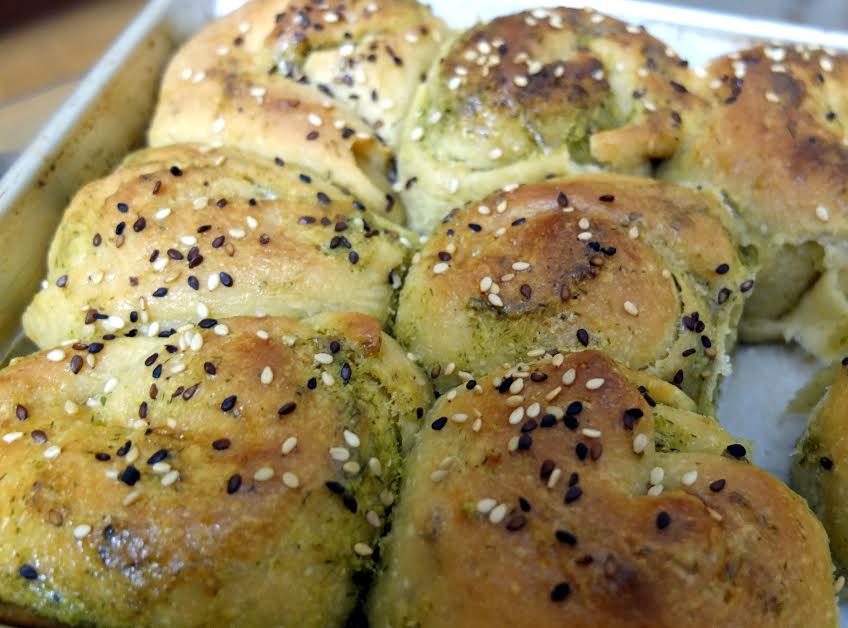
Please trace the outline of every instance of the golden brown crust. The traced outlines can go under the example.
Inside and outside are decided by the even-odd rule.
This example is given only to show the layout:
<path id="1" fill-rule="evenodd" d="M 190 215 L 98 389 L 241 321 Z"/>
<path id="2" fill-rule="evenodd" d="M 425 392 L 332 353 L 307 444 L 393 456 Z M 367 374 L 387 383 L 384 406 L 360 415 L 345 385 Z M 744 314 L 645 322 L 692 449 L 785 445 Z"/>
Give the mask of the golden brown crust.
<path id="1" fill-rule="evenodd" d="M 603 626 L 710 626 L 743 621 L 754 626 L 834 626 L 836 617 L 826 536 L 804 503 L 773 477 L 732 457 L 737 447 L 697 453 L 657 453 L 654 449 L 654 410 L 633 383 L 605 356 L 589 351 L 570 355 L 557 367 L 552 357 L 519 369 L 526 374 L 521 405 L 515 406 L 496 386 L 503 378 L 482 378 L 474 391 L 460 389 L 453 398 L 443 396 L 424 420 L 434 426 L 424 429 L 412 455 L 387 554 L 387 565 L 371 603 L 371 620 L 374 627 L 399 626 Z M 557 419 L 572 402 L 583 404 L 568 420 Z M 665 489 L 659 495 L 645 494 L 658 479 Z M 554 412 L 552 426 L 542 428 L 545 412 Z M 573 384 L 562 385 L 563 375 L 574 369 Z M 641 454 L 633 452 L 642 438 L 647 443 Z M 518 407 L 524 411 L 518 422 L 512 419 Z M 561 386 L 561 392 L 548 399 L 548 393 Z"/>
<path id="2" fill-rule="evenodd" d="M 686 86 L 692 78 L 682 60 L 670 48 L 641 29 L 588 10 L 558 8 L 529 11 L 501 17 L 466 31 L 449 44 L 417 95 L 405 128 L 399 153 L 400 179 L 409 183 L 404 197 L 416 227 L 432 226 L 448 209 L 488 193 L 507 182 L 539 181 L 552 174 L 572 174 L 592 164 L 624 172 L 648 172 L 650 160 L 669 157 L 676 149 L 681 135 L 681 113 L 696 102 Z"/>
<path id="3" fill-rule="evenodd" d="M 793 455 L 792 486 L 807 499 L 828 532 L 834 559 L 844 575 L 848 569 L 848 484 L 848 413 L 848 367 L 836 365 L 828 383 L 829 387 L 818 406 L 813 409 L 806 431 L 799 441 Z"/>
<path id="4" fill-rule="evenodd" d="M 825 50 L 775 46 L 757 47 L 713 60 L 701 82 L 693 85 L 710 105 L 690 112 L 686 125 L 687 137 L 681 150 L 661 172 L 665 178 L 712 186 L 721 192 L 732 203 L 749 238 L 758 248 L 762 269 L 742 327 L 743 338 L 757 340 L 782 338 L 798 340 L 810 351 L 829 360 L 839 355 L 844 345 L 844 329 L 838 320 L 848 310 L 839 302 L 839 317 L 828 316 L 824 298 L 813 296 L 813 303 L 792 320 L 792 311 L 807 295 L 823 271 L 842 268 L 840 245 L 848 232 L 848 148 L 844 123 L 848 118 L 848 57 Z M 824 283 L 819 292 L 830 291 Z"/>
<path id="5" fill-rule="evenodd" d="M 725 369 L 750 272 L 735 248 L 736 242 L 716 198 L 686 188 L 629 177 L 596 175 L 522 186 L 496 194 L 451 213 L 417 255 L 401 293 L 395 327 L 396 336 L 416 353 L 442 389 L 457 382 L 458 373 L 483 374 L 538 349 L 576 350 L 586 346 L 610 352 L 623 363 L 677 383 L 704 407 L 711 407 L 717 378 Z"/>
<path id="6" fill-rule="evenodd" d="M 322 316 L 305 324 L 282 318 L 242 318 L 226 320 L 227 334 L 194 328 L 169 338 L 120 339 L 33 354 L 0 372 L 0 478 L 0 506 L 6 555 L 0 579 L 0 600 L 32 609 L 37 615 L 69 624 L 126 625 L 281 625 L 341 626 L 356 600 L 353 572 L 369 568 L 370 558 L 356 554 L 354 543 L 374 544 L 387 502 L 401 465 L 397 432 L 416 428 L 416 408 L 430 402 L 424 379 L 373 319 L 352 313 Z M 336 481 L 340 494 L 324 484 Z M 341 448 L 346 462 L 330 448 Z"/>
<path id="7" fill-rule="evenodd" d="M 227 149 L 201 149 L 195 146 L 175 146 L 138 152 L 112 175 L 87 185 L 74 198 L 64 216 L 51 247 L 46 288 L 39 293 L 23 318 L 27 333 L 40 347 L 108 332 L 126 333 L 135 327 L 148 334 L 153 323 L 162 331 L 186 322 L 260 313 L 304 317 L 327 311 L 359 311 L 387 321 L 394 292 L 390 274 L 402 275 L 413 236 L 359 209 L 363 205 L 311 171 Z"/>
<path id="8" fill-rule="evenodd" d="M 152 145 L 192 142 L 220 143 L 304 164 L 355 193 L 374 210 L 386 208 L 389 216 L 402 221 L 402 210 L 394 201 L 389 180 L 393 174 L 393 158 L 380 137 L 392 141 L 421 74 L 427 70 L 445 26 L 418 2 L 406 0 L 378 3 L 356 0 L 339 7 L 287 0 L 254 0 L 239 10 L 209 25 L 178 52 L 166 73 L 157 110 L 148 136 Z"/>

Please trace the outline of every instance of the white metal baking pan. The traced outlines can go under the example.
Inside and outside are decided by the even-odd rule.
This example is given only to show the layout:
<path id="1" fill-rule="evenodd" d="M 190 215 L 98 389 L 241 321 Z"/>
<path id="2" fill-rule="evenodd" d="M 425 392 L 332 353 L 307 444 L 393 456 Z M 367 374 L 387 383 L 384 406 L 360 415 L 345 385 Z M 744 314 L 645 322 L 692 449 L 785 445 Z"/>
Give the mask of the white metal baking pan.
<path id="1" fill-rule="evenodd" d="M 32 348 L 21 337 L 19 321 L 23 310 L 35 293 L 44 274 L 47 248 L 61 213 L 73 193 L 87 181 L 107 173 L 129 150 L 142 144 L 155 99 L 158 80 L 173 49 L 205 23 L 239 6 L 245 0 L 151 0 L 86 77 L 0 181 L 0 359 Z M 468 26 L 478 20 L 537 6 L 584 5 L 643 26 L 675 49 L 695 67 L 713 57 L 763 41 L 780 41 L 822 46 L 848 51 L 848 33 L 630 0 L 547 1 L 543 0 L 431 0 L 434 11 L 454 27 Z M 724 384 L 718 414 L 730 431 L 755 443 L 755 462 L 786 479 L 791 448 L 803 426 L 803 419 L 786 415 L 785 408 L 795 393 L 820 366 L 796 348 L 771 345 L 741 347 L 733 358 L 734 374 Z M 848 627 L 848 607 L 842 606 L 842 625 Z"/>

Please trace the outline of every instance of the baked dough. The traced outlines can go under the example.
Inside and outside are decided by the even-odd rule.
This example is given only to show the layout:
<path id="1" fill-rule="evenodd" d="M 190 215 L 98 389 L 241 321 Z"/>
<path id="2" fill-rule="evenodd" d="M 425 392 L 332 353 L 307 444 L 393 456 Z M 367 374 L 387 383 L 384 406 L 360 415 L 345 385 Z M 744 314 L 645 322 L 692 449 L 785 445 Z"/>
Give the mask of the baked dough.
<path id="1" fill-rule="evenodd" d="M 505 363 L 545 349 L 578 350 L 587 347 L 603 350 L 627 365 L 676 383 L 706 410 L 711 412 L 720 376 L 729 372 L 729 356 L 735 344 L 735 330 L 753 273 L 736 247 L 733 221 L 715 197 L 674 185 L 618 175 L 594 175 L 521 186 L 502 191 L 451 213 L 430 237 L 411 268 L 401 292 L 394 330 L 397 338 L 414 352 L 442 391 L 465 379 L 490 372 Z"/>
<path id="2" fill-rule="evenodd" d="M 393 0 L 379 3 L 368 0 L 352 0 L 336 5 L 294 0 L 255 0 L 227 16 L 210 24 L 183 46 L 171 62 L 163 80 L 159 103 L 148 135 L 151 146 L 188 142 L 202 142 L 226 145 L 303 164 L 357 195 L 368 208 L 402 222 L 404 212 L 390 188 L 395 176 L 394 158 L 385 142 L 393 143 L 413 92 L 434 57 L 446 28 L 425 6 L 413 0 Z"/>
<path id="3" fill-rule="evenodd" d="M 693 85 L 709 103 L 709 107 L 688 110 L 684 146 L 660 172 L 664 178 L 714 187 L 731 204 L 758 253 L 761 269 L 740 328 L 742 339 L 750 341 L 793 340 L 827 362 L 841 356 L 848 345 L 848 302 L 844 288 L 848 256 L 845 243 L 848 232 L 848 147 L 843 122 L 848 119 L 848 57 L 825 50 L 775 46 L 754 48 L 719 58 L 708 66 L 705 78 Z"/>
<path id="4" fill-rule="evenodd" d="M 329 314 L 302 323 L 282 318 L 234 318 L 207 330 L 193 327 L 168 338 L 117 338 L 45 351 L 21 359 L 0 373 L 0 537 L 4 551 L 0 583 L 0 624 L 17 618 L 15 608 L 29 608 L 41 625 L 158 626 L 342 626 L 357 600 L 358 584 L 373 568 L 372 552 L 399 479 L 403 437 L 410 438 L 431 398 L 424 377 L 374 319 L 356 314 Z"/>
<path id="5" fill-rule="evenodd" d="M 450 209 L 481 197 L 506 184 L 539 181 L 551 175 L 571 174 L 600 167 L 620 172 L 649 174 L 651 160 L 669 157 L 679 145 L 681 115 L 695 100 L 686 87 L 692 78 L 684 62 L 663 43 L 647 34 L 645 30 L 589 10 L 558 8 L 522 12 L 498 18 L 465 31 L 448 43 L 416 94 L 400 140 L 398 160 L 403 199 L 408 208 L 411 224 L 420 229 L 431 229 Z"/>
<path id="6" fill-rule="evenodd" d="M 473 390 L 458 388 L 455 397 L 441 397 L 429 413 L 407 466 L 406 477 L 386 550 L 385 566 L 370 601 L 372 627 L 511 626 L 708 626 L 745 624 L 752 626 L 836 626 L 837 617 L 826 534 L 803 501 L 773 477 L 745 462 L 746 445 L 732 440 L 713 420 L 688 412 L 684 394 L 667 384 L 623 368 L 596 351 L 567 355 L 547 354 L 542 360 L 478 379 Z M 520 402 L 513 403 L 505 383 L 523 380 Z"/>
<path id="7" fill-rule="evenodd" d="M 357 200 L 312 171 L 228 148 L 212 149 L 186 145 L 143 150 L 130 156 L 112 175 L 84 186 L 67 208 L 50 249 L 47 283 L 24 314 L 24 329 L 39 346 L 48 347 L 69 339 L 82 339 L 105 333 L 157 333 L 203 319 L 262 314 L 304 317 L 327 311 L 360 311 L 386 322 L 392 314 L 394 295 L 417 236 L 363 210 Z"/>

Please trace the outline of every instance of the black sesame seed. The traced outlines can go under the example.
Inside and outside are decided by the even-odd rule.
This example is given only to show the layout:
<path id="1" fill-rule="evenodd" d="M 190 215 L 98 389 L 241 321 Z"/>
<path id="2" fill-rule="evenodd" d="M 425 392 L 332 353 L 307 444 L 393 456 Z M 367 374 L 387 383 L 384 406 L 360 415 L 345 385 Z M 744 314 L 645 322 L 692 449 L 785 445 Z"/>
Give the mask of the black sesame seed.
<path id="1" fill-rule="evenodd" d="M 83 360 L 81 356 L 75 354 L 70 361 L 70 369 L 73 374 L 78 374 L 82 368 L 83 364 Z"/>
<path id="2" fill-rule="evenodd" d="M 563 421 L 564 425 L 570 430 L 575 431 L 579 427 L 580 423 L 577 417 L 573 415 L 568 414 L 564 416 Z"/>
<path id="3" fill-rule="evenodd" d="M 204 365 L 204 370 L 206 374 L 211 375 L 216 375 L 217 371 L 216 367 L 215 366 L 212 362 L 205 362 Z"/>
<path id="4" fill-rule="evenodd" d="M 28 564 L 24 564 L 19 568 L 18 572 L 20 576 L 28 580 L 36 580 L 38 577 L 38 573 L 36 569 L 32 566 Z"/>
<path id="5" fill-rule="evenodd" d="M 555 531 L 555 536 L 558 541 L 572 546 L 576 545 L 577 539 L 574 535 L 565 530 L 559 529 Z"/>
<path id="6" fill-rule="evenodd" d="M 684 378 L 684 374 L 682 370 L 683 369 L 678 369 L 678 370 L 675 374 L 672 380 L 672 383 L 677 386 L 680 386 L 682 383 Z"/>
<path id="7" fill-rule="evenodd" d="M 448 417 L 444 416 L 433 421 L 431 424 L 432 429 L 438 431 L 444 428 L 448 421 Z"/>
<path id="8" fill-rule="evenodd" d="M 140 217 L 133 223 L 133 230 L 136 232 L 140 232 L 144 230 L 146 226 L 146 221 L 144 217 Z"/>
<path id="9" fill-rule="evenodd" d="M 829 471 L 833 468 L 834 464 L 832 460 L 828 457 L 824 456 L 819 459 L 820 466 L 825 470 Z"/>
<path id="10" fill-rule="evenodd" d="M 56 280 L 55 285 L 60 288 L 64 288 L 67 284 L 68 279 L 67 275 L 62 275 Z"/>
<path id="11" fill-rule="evenodd" d="M 696 349 L 694 348 L 688 348 L 681 353 L 682 357 L 688 357 L 696 353 Z"/>
<path id="12" fill-rule="evenodd" d="M 329 346 L 330 352 L 334 354 L 339 352 L 341 348 L 340 342 L 334 340 L 330 342 Z"/>
<path id="13" fill-rule="evenodd" d="M 282 405 L 278 410 L 278 416 L 284 416 L 290 414 L 296 409 L 297 405 L 295 401 L 289 401 Z"/>
<path id="14" fill-rule="evenodd" d="M 192 275 L 188 277 L 187 282 L 189 286 L 190 287 L 194 290 L 199 290 L 199 282 L 197 278 L 197 277 Z"/>
<path id="15" fill-rule="evenodd" d="M 227 273 L 222 270 L 219 274 L 220 280 L 222 285 L 226 287 L 232 287 L 233 283 L 233 278 Z"/>
<path id="16" fill-rule="evenodd" d="M 670 525 L 671 521 L 670 515 L 665 511 L 660 511 L 656 518 L 656 525 L 659 530 L 662 530 L 666 528 Z"/>
<path id="17" fill-rule="evenodd" d="M 147 461 L 147 465 L 153 465 L 166 459 L 169 453 L 167 449 L 160 449 L 150 456 Z"/>
<path id="18" fill-rule="evenodd" d="M 21 404 L 17 404 L 15 412 L 16 416 L 19 421 L 25 421 L 28 417 L 28 412 L 26 408 Z"/>
<path id="19" fill-rule="evenodd" d="M 312 390 L 316 389 L 317 385 L 317 380 L 314 376 L 307 381 L 307 388 L 311 390 Z"/>
<path id="20" fill-rule="evenodd" d="M 565 582 L 560 582 L 553 587 L 550 594 L 550 599 L 554 602 L 559 602 L 563 601 L 570 595 L 571 591 L 571 587 L 569 583 Z"/>
<path id="21" fill-rule="evenodd" d="M 359 254 L 355 251 L 351 251 L 348 256 L 348 258 L 351 264 L 356 264 L 359 260 Z"/>
<path id="22" fill-rule="evenodd" d="M 728 288 L 724 287 L 718 292 L 717 301 L 718 304 L 724 304 L 729 298 L 732 292 Z"/>
<path id="23" fill-rule="evenodd" d="M 583 442 L 579 442 L 575 447 L 575 451 L 577 456 L 581 461 L 585 459 L 588 454 L 588 447 Z"/>
<path id="24" fill-rule="evenodd" d="M 569 202 L 568 198 L 565 193 L 559 192 L 557 199 L 557 203 L 559 207 L 563 208 L 568 206 Z"/>
<path id="25" fill-rule="evenodd" d="M 709 337 L 705 335 L 701 335 L 701 342 L 704 348 L 710 348 L 712 347 L 712 343 Z"/>
<path id="26" fill-rule="evenodd" d="M 549 478 L 555 468 L 555 464 L 553 460 L 547 459 L 541 464 L 539 473 L 541 479 L 545 479 Z"/>
<path id="27" fill-rule="evenodd" d="M 117 225 L 115 229 L 115 234 L 119 236 L 123 234 L 126 224 L 124 221 L 120 221 Z"/>
<path id="28" fill-rule="evenodd" d="M 122 213 L 127 213 L 129 209 L 129 208 L 127 204 L 123 202 L 119 202 L 118 204 L 117 202 L 117 207 L 118 211 Z"/>
<path id="29" fill-rule="evenodd" d="M 579 478 L 580 480 L 579 474 L 576 472 L 572 472 L 567 483 L 568 486 L 570 487 L 574 486 L 579 483 Z"/>
<path id="30" fill-rule="evenodd" d="M 226 438 L 221 438 L 213 441 L 212 446 L 214 450 L 221 451 L 226 450 L 230 448 L 231 444 L 230 439 Z"/>
<path id="31" fill-rule="evenodd" d="M 182 171 L 179 167 L 175 165 L 170 168 L 170 172 L 173 176 L 177 177 L 182 176 L 183 172 Z"/>
<path id="32" fill-rule="evenodd" d="M 354 496 L 347 493 L 342 494 L 342 501 L 345 506 L 351 513 L 356 514 L 358 510 L 358 505 L 356 500 Z"/>
<path id="33" fill-rule="evenodd" d="M 132 440 L 127 440 L 116 452 L 117 457 L 124 457 L 128 453 L 132 446 Z"/>
<path id="34" fill-rule="evenodd" d="M 225 236 L 221 235 L 212 240 L 212 244 L 211 242 L 212 247 L 216 249 L 221 247 L 224 244 L 225 240 Z"/>
<path id="35" fill-rule="evenodd" d="M 506 522 L 505 526 L 507 530 L 512 532 L 521 530 L 526 524 L 527 520 L 524 515 L 519 513 L 515 513 L 508 518 Z"/>
<path id="36" fill-rule="evenodd" d="M 530 376 L 531 381 L 538 383 L 548 380 L 548 374 L 537 371 L 534 371 Z"/>
<path id="37" fill-rule="evenodd" d="M 581 345 L 585 347 L 589 345 L 589 334 L 585 329 L 581 328 L 577 332 L 577 338 Z"/>
<path id="38" fill-rule="evenodd" d="M 576 501 L 581 497 L 583 493 L 582 489 L 579 486 L 575 485 L 571 486 L 565 494 L 564 503 L 568 504 L 572 503 Z"/>
<path id="39" fill-rule="evenodd" d="M 112 458 L 111 457 L 108 453 L 103 452 L 99 452 L 95 454 L 96 461 L 97 460 L 103 462 L 108 461 Z"/>
<path id="40" fill-rule="evenodd" d="M 479 233 L 482 229 L 482 228 L 479 224 L 473 223 L 469 223 L 468 226 L 472 231 L 477 232 Z"/>
<path id="41" fill-rule="evenodd" d="M 610 203 L 615 201 L 615 196 L 611 194 L 604 194 L 599 197 L 600 202 Z"/>
<path id="42" fill-rule="evenodd" d="M 104 348 L 104 344 L 99 342 L 94 342 L 87 345 L 86 349 L 88 353 L 95 354 L 99 353 Z"/>
<path id="43" fill-rule="evenodd" d="M 152 376 L 154 379 L 158 379 L 161 375 L 163 368 L 161 364 L 160 364 L 156 366 L 152 372 Z"/>
<path id="44" fill-rule="evenodd" d="M 226 489 L 228 494 L 232 495 L 237 492 L 240 488 L 242 483 L 242 479 L 241 475 L 236 473 L 229 477 Z"/>
<path id="45" fill-rule="evenodd" d="M 344 486 L 338 482 L 334 481 L 326 481 L 325 485 L 332 493 L 342 495 L 345 491 Z"/>
<path id="46" fill-rule="evenodd" d="M 726 447 L 726 452 L 734 458 L 739 459 L 746 457 L 747 452 L 746 448 L 742 444 L 734 443 Z"/>
<path id="47" fill-rule="evenodd" d="M 351 368 L 347 362 L 345 362 L 342 367 L 340 373 L 341 378 L 345 384 L 350 381 L 352 374 Z"/>
<path id="48" fill-rule="evenodd" d="M 94 247 L 99 247 L 102 242 L 102 238 L 100 234 L 96 233 L 92 239 L 92 243 Z"/>
<path id="49" fill-rule="evenodd" d="M 528 500 L 527 500 L 523 497 L 519 496 L 519 506 L 523 512 L 530 512 L 532 508 Z"/>
<path id="50" fill-rule="evenodd" d="M 583 404 L 579 401 L 572 401 L 568 406 L 566 410 L 566 415 L 576 415 L 581 413 L 583 409 Z"/>
<path id="51" fill-rule="evenodd" d="M 533 443 L 532 438 L 528 433 L 522 433 L 518 440 L 518 450 L 526 450 L 531 448 Z"/>
<path id="52" fill-rule="evenodd" d="M 206 318 L 199 321 L 198 326 L 204 329 L 208 329 L 213 327 L 217 325 L 218 323 L 217 319 L 210 318 Z"/>
<path id="53" fill-rule="evenodd" d="M 468 390 L 474 390 L 477 384 L 476 380 L 472 379 L 466 382 L 465 387 Z"/>
<path id="54" fill-rule="evenodd" d="M 161 298 L 167 295 L 168 289 L 164 287 L 160 287 L 155 290 L 152 294 L 153 297 Z"/>
<path id="55" fill-rule="evenodd" d="M 532 288 L 526 283 L 521 285 L 519 290 L 521 294 L 525 300 L 529 300 L 532 295 Z"/>
<path id="56" fill-rule="evenodd" d="M 140 472 L 133 465 L 129 465 L 119 474 L 118 479 L 129 486 L 135 485 L 141 476 Z"/>
<path id="57" fill-rule="evenodd" d="M 729 270 L 730 268 L 728 264 L 724 263 L 723 263 L 716 267 L 715 272 L 718 274 L 725 274 L 730 271 Z"/>
<path id="58" fill-rule="evenodd" d="M 554 426 L 556 422 L 556 417 L 552 414 L 545 414 L 540 421 L 540 427 L 545 428 L 549 428 Z"/>
<path id="59" fill-rule="evenodd" d="M 754 284 L 754 280 L 748 280 L 744 282 L 743 282 L 740 287 L 740 292 L 745 293 L 749 291 L 753 288 Z"/>
<path id="60" fill-rule="evenodd" d="M 225 398 L 222 402 L 220 406 L 221 410 L 225 412 L 231 411 L 235 405 L 237 401 L 237 395 L 232 395 Z"/>
<path id="61" fill-rule="evenodd" d="M 534 419 L 530 419 L 524 423 L 521 428 L 521 432 L 533 432 L 538 426 L 538 422 Z"/>
<path id="62" fill-rule="evenodd" d="M 170 247 L 167 251 L 168 258 L 178 261 L 182 260 L 184 257 L 182 253 L 178 250 Z"/>
<path id="63" fill-rule="evenodd" d="M 315 195 L 317 196 L 317 200 L 323 205 L 329 205 L 331 201 L 330 197 L 325 193 L 320 191 Z"/>
<path id="64" fill-rule="evenodd" d="M 710 483 L 709 486 L 710 490 L 714 492 L 718 492 L 722 491 L 725 487 L 726 483 L 726 479 L 719 479 Z"/>

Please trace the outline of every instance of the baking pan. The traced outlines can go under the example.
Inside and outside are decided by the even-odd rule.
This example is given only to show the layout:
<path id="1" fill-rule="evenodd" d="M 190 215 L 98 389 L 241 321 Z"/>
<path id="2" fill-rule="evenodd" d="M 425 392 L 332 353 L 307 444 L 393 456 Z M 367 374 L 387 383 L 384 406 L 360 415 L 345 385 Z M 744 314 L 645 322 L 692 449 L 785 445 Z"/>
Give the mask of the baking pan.
<path id="1" fill-rule="evenodd" d="M 21 336 L 20 317 L 45 274 L 47 248 L 65 205 L 81 185 L 110 171 L 129 150 L 142 145 L 155 100 L 159 79 L 174 48 L 208 21 L 237 7 L 244 0 L 151 0 L 98 62 L 0 181 L 0 362 L 34 348 Z M 801 26 L 631 0 L 589 0 L 585 2 L 522 0 L 431 0 L 434 11 L 454 27 L 470 26 L 474 21 L 527 8 L 562 5 L 587 6 L 648 28 L 697 68 L 710 58 L 764 41 L 792 42 L 848 51 L 848 34 Z M 733 359 L 734 376 L 725 380 L 718 414 L 729 431 L 756 442 L 754 461 L 785 480 L 788 476 L 789 452 L 803 425 L 803 418 L 786 416 L 784 410 L 793 395 L 820 366 L 797 348 L 773 345 L 740 347 Z M 842 605 L 842 626 L 848 626 L 848 610 Z"/>

